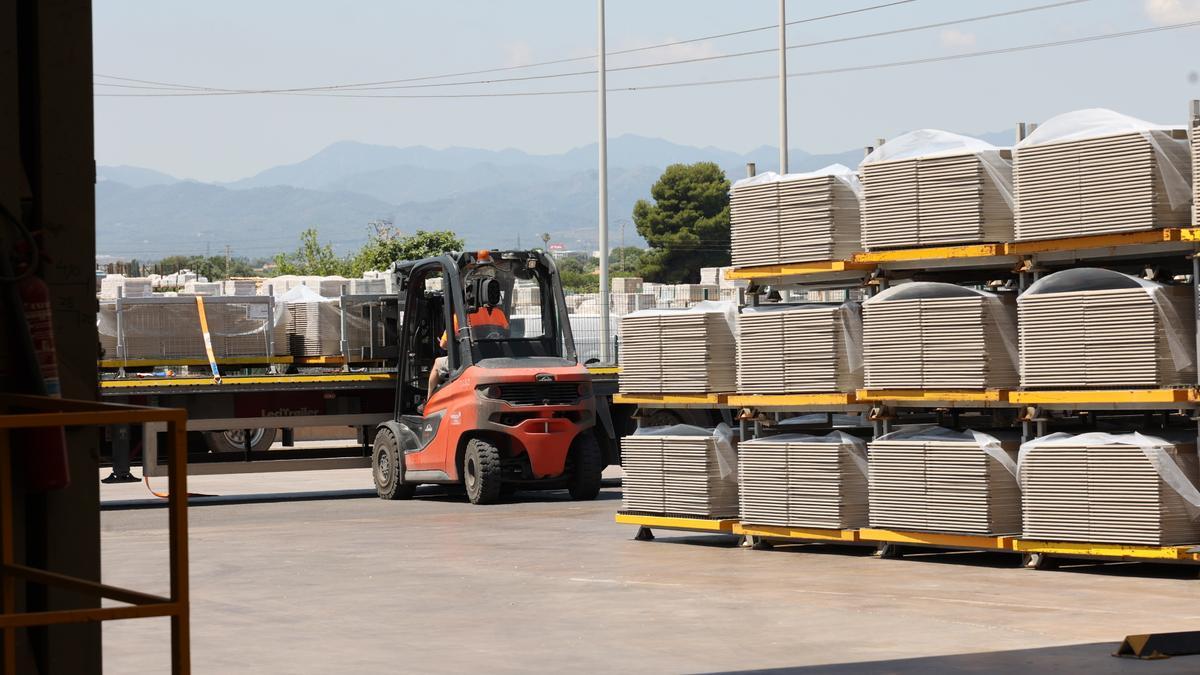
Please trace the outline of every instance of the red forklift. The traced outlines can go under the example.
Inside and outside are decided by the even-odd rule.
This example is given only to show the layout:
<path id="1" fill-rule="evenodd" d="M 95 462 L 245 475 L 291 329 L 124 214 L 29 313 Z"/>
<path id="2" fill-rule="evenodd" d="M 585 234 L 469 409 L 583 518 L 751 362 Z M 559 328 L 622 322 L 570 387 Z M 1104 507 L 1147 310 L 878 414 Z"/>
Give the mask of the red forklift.
<path id="1" fill-rule="evenodd" d="M 483 251 L 446 255 L 393 265 L 399 306 L 393 325 L 398 371 L 394 418 L 377 427 L 372 454 L 373 479 L 382 499 L 411 499 L 420 484 L 462 485 L 472 504 L 489 504 L 520 489 L 566 489 L 576 501 L 596 498 L 606 460 L 595 432 L 596 412 L 590 375 L 577 356 L 559 276 L 552 258 L 539 251 Z"/>

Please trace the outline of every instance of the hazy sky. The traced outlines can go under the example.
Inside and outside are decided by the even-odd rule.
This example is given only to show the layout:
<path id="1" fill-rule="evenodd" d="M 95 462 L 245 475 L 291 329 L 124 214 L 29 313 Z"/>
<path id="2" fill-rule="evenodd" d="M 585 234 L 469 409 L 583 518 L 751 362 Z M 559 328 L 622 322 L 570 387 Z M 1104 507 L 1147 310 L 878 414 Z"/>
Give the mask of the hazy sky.
<path id="1" fill-rule="evenodd" d="M 408 78 L 594 54 L 596 25 L 594 0 L 479 0 L 342 2 L 211 0 L 205 2 L 104 0 L 94 3 L 96 74 L 224 88 L 286 88 Z M 233 180 L 277 164 L 295 162 L 340 139 L 392 145 L 464 146 L 554 153 L 595 140 L 595 95 L 582 95 L 447 99 L 368 99 L 278 95 L 96 98 L 96 155 L 99 163 L 140 165 L 199 180 Z M 841 151 L 921 126 L 986 132 L 1084 107 L 1108 107 L 1152 121 L 1183 124 L 1188 100 L 1200 97 L 1200 28 L 1191 28 L 1065 47 L 884 70 L 794 78 L 789 83 L 791 147 L 817 152 Z M 796 72 L 932 57 L 1200 20 L 1200 0 L 1094 0 L 1060 8 L 931 30 L 790 51 L 789 70 Z M 776 82 L 762 82 L 609 94 L 609 135 L 632 133 L 740 151 L 776 143 Z M 776 0 L 607 0 L 609 51 L 774 24 Z M 789 44 L 817 41 L 1046 4 L 1054 0 L 919 0 L 900 6 L 789 27 Z M 775 74 L 776 55 L 762 55 L 609 74 L 609 87 Z M 775 47 L 775 31 L 762 32 L 609 58 L 612 67 Z M 517 82 L 391 91 L 398 94 L 543 91 L 595 89 L 594 74 Z M 789 0 L 789 20 L 883 3 L 887 0 Z M 536 75 L 591 69 L 595 62 L 585 61 L 460 79 Z M 96 92 L 139 93 L 143 90 L 98 87 Z"/>

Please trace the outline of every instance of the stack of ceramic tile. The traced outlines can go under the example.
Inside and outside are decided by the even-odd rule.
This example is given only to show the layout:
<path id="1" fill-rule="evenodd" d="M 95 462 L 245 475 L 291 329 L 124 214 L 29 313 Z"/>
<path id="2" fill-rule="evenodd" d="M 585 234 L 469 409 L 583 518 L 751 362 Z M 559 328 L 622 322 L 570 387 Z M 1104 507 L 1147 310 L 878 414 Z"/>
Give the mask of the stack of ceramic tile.
<path id="1" fill-rule="evenodd" d="M 1190 136 L 1192 171 L 1193 199 L 1192 201 L 1193 211 L 1192 221 L 1193 227 L 1200 227 L 1200 113 L 1192 119 Z"/>
<path id="2" fill-rule="evenodd" d="M 99 297 L 103 299 L 114 299 L 119 295 L 123 297 L 148 297 L 153 295 L 152 280 L 146 277 L 128 277 L 118 274 L 110 274 L 101 279 Z"/>
<path id="3" fill-rule="evenodd" d="M 769 180 L 770 176 L 765 175 L 736 183 L 733 187 L 730 198 L 731 214 L 731 237 L 732 263 L 734 267 L 747 267 L 777 264 L 779 257 L 779 198 L 777 181 Z"/>
<path id="4" fill-rule="evenodd" d="M 123 303 L 120 321 L 122 349 L 117 349 L 118 335 L 115 303 L 101 303 L 98 319 L 100 342 L 107 358 L 152 359 L 205 359 L 206 355 L 196 302 L 192 297 L 173 299 L 164 298 L 151 304 L 133 302 Z M 246 303 L 232 303 L 217 299 L 205 303 L 205 313 L 214 354 L 218 358 L 268 356 L 268 331 L 272 332 L 274 355 L 288 354 L 288 341 L 282 315 L 273 316 L 264 297 L 261 302 L 247 299 Z"/>
<path id="5" fill-rule="evenodd" d="M 612 290 L 613 293 L 641 293 L 643 290 L 643 280 L 639 277 L 614 277 L 611 282 Z"/>
<path id="6" fill-rule="evenodd" d="M 865 159 L 861 167 L 864 198 L 862 225 L 862 245 L 868 250 L 887 248 L 1008 241 L 1013 233 L 1013 212 L 1008 201 L 1011 177 L 1011 152 L 978 140 L 934 130 L 917 130 L 884 144 Z"/>
<path id="7" fill-rule="evenodd" d="M 1190 287 L 1157 284 L 1109 270 L 1080 268 L 1059 271 L 1036 282 L 1018 300 L 1021 386 L 1026 387 L 1078 388 L 1083 387 L 1158 387 L 1194 383 L 1196 374 L 1193 295 Z"/>
<path id="8" fill-rule="evenodd" d="M 1192 170 L 1185 130 L 1157 126 L 1105 110 L 1085 110 L 1056 116 L 1017 145 L 1014 175 L 1016 214 L 1016 239 L 1021 241 L 1140 231 L 1166 227 L 1187 227 L 1189 218 L 1187 178 Z"/>
<path id="9" fill-rule="evenodd" d="M 625 477 L 622 482 L 624 510 L 631 511 L 708 518 L 737 517 L 738 486 L 735 468 L 737 459 L 728 449 L 721 448 L 712 431 L 680 425 L 628 436 L 622 439 L 622 461 Z"/>
<path id="10" fill-rule="evenodd" d="M 716 300 L 719 295 L 719 288 L 717 285 L 695 284 L 676 284 L 674 288 L 674 300 L 683 302 L 694 303 L 709 300 Z"/>
<path id="11" fill-rule="evenodd" d="M 749 308 L 738 317 L 739 331 L 737 350 L 737 392 L 747 394 L 774 394 L 852 391 L 862 385 L 861 357 L 857 352 L 861 340 L 858 304 L 840 305 L 801 305 Z"/>
<path id="12" fill-rule="evenodd" d="M 349 285 L 348 292 L 352 295 L 379 295 L 387 293 L 386 279 L 380 278 L 349 279 Z"/>
<path id="13" fill-rule="evenodd" d="M 259 282 L 262 280 L 250 278 L 236 278 L 226 280 L 223 285 L 223 294 L 229 296 L 253 296 L 258 294 Z"/>
<path id="14" fill-rule="evenodd" d="M 1017 455 L 1016 442 L 1001 443 L 988 435 L 979 440 L 971 434 L 935 428 L 916 431 L 900 431 L 869 443 L 869 476 L 870 524 L 873 528 L 985 535 L 1015 534 L 1021 530 L 1021 492 L 1014 474 Z M 1004 457 L 1004 462 L 981 448 L 981 442 L 994 444 L 994 451 Z"/>
<path id="15" fill-rule="evenodd" d="M 728 303 L 704 302 L 684 310 L 643 310 L 626 315 L 621 319 L 620 374 L 619 388 L 622 393 L 661 394 L 716 393 L 733 391 L 736 384 L 735 354 L 736 350 L 733 326 L 735 311 Z"/>
<path id="16" fill-rule="evenodd" d="M 839 164 L 815 172 L 785 175 L 767 174 L 737 182 L 731 193 L 731 237 L 733 266 L 738 267 L 843 259 L 847 258 L 860 247 L 859 202 L 856 192 L 857 181 L 851 170 Z"/>
<path id="17" fill-rule="evenodd" d="M 861 441 L 838 431 L 823 438 L 801 434 L 787 434 L 750 440 L 739 444 L 738 451 L 739 512 L 741 521 L 748 524 L 833 529 L 865 527 L 868 521 L 866 454 Z"/>
<path id="18" fill-rule="evenodd" d="M 1072 437 L 1064 433 L 1033 441 L 1024 447 L 1020 470 L 1023 490 L 1023 538 L 1047 541 L 1074 541 L 1165 546 L 1200 542 L 1200 524 L 1193 520 L 1190 512 L 1195 510 L 1173 486 L 1165 481 L 1147 455 L 1151 453 L 1159 463 L 1169 462 L 1178 468 L 1176 476 L 1196 485 L 1198 478 L 1196 448 L 1190 442 L 1175 444 L 1156 437 L 1091 433 Z"/>
<path id="19" fill-rule="evenodd" d="M 863 303 L 863 355 L 865 370 L 865 385 L 869 388 L 976 389 L 1013 387 L 1017 381 L 1015 312 L 1010 298 L 944 283 L 918 282 L 895 286 Z"/>

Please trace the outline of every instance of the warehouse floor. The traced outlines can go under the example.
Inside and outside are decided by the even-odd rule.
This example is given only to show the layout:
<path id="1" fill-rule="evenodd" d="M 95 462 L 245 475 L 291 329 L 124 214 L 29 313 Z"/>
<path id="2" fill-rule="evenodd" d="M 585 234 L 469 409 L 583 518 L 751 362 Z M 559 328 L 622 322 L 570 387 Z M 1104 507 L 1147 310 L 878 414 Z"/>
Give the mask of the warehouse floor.
<path id="1" fill-rule="evenodd" d="M 346 491 L 319 498 L 212 503 L 190 509 L 193 669 L 199 673 L 639 671 L 698 672 L 804 668 L 807 672 L 986 672 L 1193 673 L 1200 670 L 1200 656 L 1145 663 L 1112 657 L 1116 642 L 1127 633 L 1200 629 L 1199 580 L 1185 567 L 1087 566 L 1052 573 L 1015 569 L 1000 555 L 950 554 L 881 561 L 853 548 L 791 547 L 762 552 L 738 549 L 729 538 L 661 532 L 657 542 L 632 542 L 633 528 L 614 524 L 620 489 L 608 488 L 596 502 L 573 503 L 561 493 L 523 495 L 530 501 L 481 508 L 431 490 L 412 502 L 384 502 Z M 104 582 L 160 592 L 167 590 L 165 509 L 127 508 L 103 512 Z M 104 629 L 105 673 L 168 672 L 167 622 L 153 619 L 108 623 Z M 271 493 L 364 485 L 370 476 L 364 470 L 292 475 L 196 478 L 192 490 Z M 145 498 L 144 487 L 102 486 L 106 501 Z"/>

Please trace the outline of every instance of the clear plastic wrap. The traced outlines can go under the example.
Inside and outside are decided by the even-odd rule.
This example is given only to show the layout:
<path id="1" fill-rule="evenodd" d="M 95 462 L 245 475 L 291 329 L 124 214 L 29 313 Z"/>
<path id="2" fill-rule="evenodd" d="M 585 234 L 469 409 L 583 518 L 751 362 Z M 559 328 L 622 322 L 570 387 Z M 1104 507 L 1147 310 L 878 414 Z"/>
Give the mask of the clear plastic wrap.
<path id="1" fill-rule="evenodd" d="M 1193 327 L 1190 321 L 1185 323 L 1166 292 L 1168 286 L 1115 271 L 1096 268 L 1074 268 L 1054 273 L 1041 278 L 1024 291 L 1018 298 L 1018 302 L 1031 295 L 1141 287 L 1152 300 L 1159 315 L 1172 360 L 1177 370 L 1182 371 L 1191 367 L 1195 360 L 1194 342 L 1190 338 Z"/>
<path id="2" fill-rule="evenodd" d="M 1137 432 L 1121 434 L 1101 432 L 1092 432 L 1076 435 L 1062 432 L 1058 432 L 1029 441 L 1021 445 L 1018 456 L 1017 469 L 1018 480 L 1024 485 L 1022 469 L 1028 454 L 1032 449 L 1059 446 L 1125 445 L 1141 449 L 1162 480 L 1183 499 L 1193 520 L 1200 519 L 1200 490 L 1187 476 L 1165 449 L 1176 444 L 1158 437 L 1147 436 Z"/>
<path id="3" fill-rule="evenodd" d="M 654 316 L 679 316 L 685 314 L 701 314 L 718 313 L 724 316 L 732 333 L 737 336 L 737 322 L 738 308 L 735 303 L 730 302 L 705 300 L 696 303 L 690 307 L 681 309 L 650 309 L 640 310 L 624 315 L 625 318 L 636 318 Z"/>
<path id="4" fill-rule="evenodd" d="M 842 343 L 849 371 L 855 373 L 863 368 L 862 348 L 862 330 L 861 303 L 857 301 L 849 301 L 837 306 L 838 319 L 840 323 Z M 742 312 L 748 314 L 759 313 L 793 311 L 802 311 L 806 309 L 829 309 L 831 305 L 816 303 L 808 304 L 771 304 L 743 307 Z"/>
<path id="5" fill-rule="evenodd" d="M 915 159 L 931 159 L 969 154 L 976 155 L 990 179 L 994 182 L 1010 210 L 1014 204 L 1012 177 L 1012 162 L 1001 155 L 1003 149 L 983 140 L 935 129 L 918 129 L 899 136 L 876 148 L 863 159 L 860 166 L 876 163 Z"/>
<path id="6" fill-rule="evenodd" d="M 643 436 L 694 436 L 713 437 L 719 471 L 722 478 L 737 478 L 737 455 L 734 443 L 735 431 L 728 425 L 721 423 L 712 429 L 691 425 L 681 424 L 665 426 L 640 427 L 636 430 L 634 435 Z"/>
<path id="7" fill-rule="evenodd" d="M 1172 126 L 1152 123 L 1106 109 L 1094 108 L 1064 113 L 1050 118 L 1015 146 L 1018 150 L 1022 148 L 1132 133 L 1141 134 L 1154 148 L 1158 168 L 1172 211 L 1182 208 L 1192 201 L 1192 189 L 1190 177 L 1190 161 L 1186 139 L 1173 138 L 1173 134 L 1187 129 L 1184 125 Z"/>
<path id="8" fill-rule="evenodd" d="M 982 451 L 994 459 L 1017 479 L 1019 462 L 1014 462 L 1009 453 L 1003 449 L 1001 441 L 992 435 L 973 430 L 961 432 L 935 425 L 915 425 L 902 428 L 875 439 L 877 441 L 953 442 L 966 441 L 974 441 Z"/>

